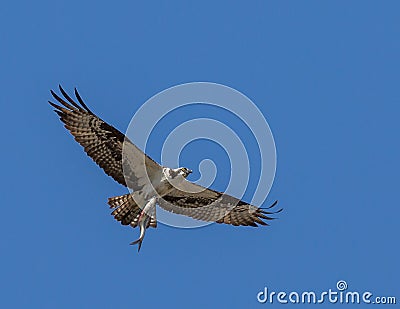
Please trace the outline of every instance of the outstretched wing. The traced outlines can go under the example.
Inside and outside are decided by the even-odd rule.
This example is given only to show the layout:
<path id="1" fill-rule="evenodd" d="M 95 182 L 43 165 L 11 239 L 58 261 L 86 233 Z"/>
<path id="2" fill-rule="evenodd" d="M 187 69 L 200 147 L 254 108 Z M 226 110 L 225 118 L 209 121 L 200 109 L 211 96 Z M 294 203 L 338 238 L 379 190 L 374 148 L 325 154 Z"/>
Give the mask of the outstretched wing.
<path id="1" fill-rule="evenodd" d="M 185 180 L 183 183 L 158 201 L 159 205 L 166 210 L 175 213 L 191 217 L 198 220 L 229 224 L 236 226 L 242 225 L 247 226 L 269 225 L 263 220 L 271 220 L 275 218 L 269 216 L 278 213 L 283 209 L 273 211 L 272 208 L 277 204 L 277 200 L 269 207 L 265 209 L 256 207 L 229 195 L 206 188 Z"/>
<path id="2" fill-rule="evenodd" d="M 134 190 L 140 190 L 144 184 L 148 183 L 148 175 L 161 171 L 161 166 L 147 156 L 138 148 L 123 134 L 119 130 L 108 124 L 91 112 L 75 88 L 75 96 L 80 104 L 76 103 L 59 85 L 59 88 L 65 100 L 52 91 L 50 92 L 53 96 L 62 106 L 49 102 L 54 107 L 57 114 L 78 143 L 82 146 L 89 157 L 117 182 Z M 129 153 L 129 159 L 123 158 L 123 154 Z M 123 152 L 123 147 L 128 148 Z"/>

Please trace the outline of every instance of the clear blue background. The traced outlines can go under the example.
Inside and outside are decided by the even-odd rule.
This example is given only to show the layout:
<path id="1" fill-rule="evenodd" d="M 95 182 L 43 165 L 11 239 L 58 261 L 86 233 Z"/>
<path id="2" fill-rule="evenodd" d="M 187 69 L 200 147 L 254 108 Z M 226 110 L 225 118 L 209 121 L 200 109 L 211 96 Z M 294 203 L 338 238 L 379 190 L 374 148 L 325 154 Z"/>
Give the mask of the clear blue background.
<path id="1" fill-rule="evenodd" d="M 350 290 L 370 291 L 377 295 L 400 297 L 399 290 L 399 156 L 400 5 L 398 1 L 254 1 L 240 4 L 229 1 L 154 1 L 150 3 L 127 1 L 15 1 L 2 4 L 0 12 L 0 71 L 2 192 L 0 291 L 1 308 L 74 308 L 221 307 L 242 308 L 270 306 L 257 304 L 256 293 L 266 287 L 274 291 L 334 290 L 337 280 L 346 280 Z M 171 86 L 192 81 L 212 81 L 230 86 L 249 96 L 259 107 L 267 119 L 274 134 L 278 155 L 277 175 L 266 205 L 278 198 L 284 211 L 271 227 L 254 229 L 214 225 L 205 228 L 185 230 L 162 226 L 149 231 L 139 255 L 128 243 L 137 237 L 137 232 L 114 221 L 106 204 L 107 198 L 127 192 L 96 167 L 67 133 L 48 104 L 49 90 L 61 83 L 69 92 L 77 85 L 91 109 L 123 132 L 135 111 L 151 96 Z M 184 151 L 185 165 L 196 166 L 200 159 L 194 145 Z M 225 162 L 227 155 L 216 146 L 210 146 L 217 161 Z M 158 160 L 155 147 L 149 153 Z M 160 145 L 164 136 L 153 140 Z M 222 189 L 223 179 L 214 188 Z"/>

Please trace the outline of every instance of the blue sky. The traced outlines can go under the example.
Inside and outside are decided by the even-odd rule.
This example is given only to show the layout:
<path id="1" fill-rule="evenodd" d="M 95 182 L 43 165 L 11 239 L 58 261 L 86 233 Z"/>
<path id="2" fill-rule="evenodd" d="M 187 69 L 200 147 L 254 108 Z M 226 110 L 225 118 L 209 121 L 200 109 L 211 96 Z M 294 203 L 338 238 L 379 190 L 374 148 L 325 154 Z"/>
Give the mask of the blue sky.
<path id="1" fill-rule="evenodd" d="M 15 1 L 4 4 L 0 13 L 1 56 L 0 61 L 2 157 L 1 276 L 1 308 L 47 308 L 220 307 L 241 308 L 272 307 L 257 302 L 256 294 L 266 287 L 274 291 L 322 291 L 335 288 L 337 280 L 345 280 L 352 291 L 370 291 L 377 296 L 400 296 L 398 288 L 400 275 L 398 242 L 400 213 L 398 198 L 400 146 L 399 139 L 400 22 L 398 16 L 400 5 L 397 1 L 256 1 L 244 3 L 204 1 L 193 3 L 186 1 L 121 2 L 73 1 Z M 254 101 L 267 119 L 275 138 L 278 158 L 276 178 L 265 206 L 277 199 L 284 210 L 270 227 L 254 229 L 218 225 L 186 230 L 163 226 L 148 231 L 140 254 L 128 243 L 136 238 L 138 231 L 118 225 L 109 214 L 106 198 L 126 193 L 125 189 L 103 174 L 66 132 L 48 104 L 49 92 L 60 83 L 70 92 L 76 85 L 92 110 L 122 131 L 126 129 L 133 114 L 151 96 L 171 86 L 194 81 L 210 81 L 230 86 L 242 92 Z M 196 166 L 201 158 L 212 157 L 224 167 L 228 156 L 217 146 L 209 143 L 198 146 L 205 154 L 189 147 L 182 153 L 185 166 Z M 159 134 L 149 152 L 157 161 L 165 134 Z M 213 188 L 223 189 L 224 177 Z M 249 136 L 250 150 L 256 146 Z M 257 179 L 251 179 L 250 186 L 255 186 Z"/>

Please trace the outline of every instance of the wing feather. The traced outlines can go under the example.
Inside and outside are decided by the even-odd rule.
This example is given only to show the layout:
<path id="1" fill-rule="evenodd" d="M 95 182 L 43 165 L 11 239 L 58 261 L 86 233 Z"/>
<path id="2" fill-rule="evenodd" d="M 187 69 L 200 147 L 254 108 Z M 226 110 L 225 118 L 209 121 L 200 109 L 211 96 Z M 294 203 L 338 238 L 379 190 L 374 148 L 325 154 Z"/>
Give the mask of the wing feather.
<path id="1" fill-rule="evenodd" d="M 61 105 L 54 104 L 53 102 L 48 101 L 55 109 L 64 125 L 74 137 L 77 142 L 82 146 L 89 157 L 117 182 L 134 190 L 140 190 L 146 182 L 148 178 L 145 174 L 154 173 L 160 171 L 161 167 L 132 143 L 124 134 L 95 115 L 85 104 L 76 89 L 74 91 L 79 104 L 72 99 L 64 90 L 61 86 L 58 87 L 65 100 L 51 90 L 51 94 Z M 129 152 L 131 157 L 128 164 L 123 164 L 123 147 L 129 147 Z"/>
<path id="2" fill-rule="evenodd" d="M 275 218 L 269 216 L 280 212 L 282 209 L 275 211 L 266 211 L 266 210 L 247 203 L 229 195 L 209 189 L 203 187 L 185 180 L 184 182 L 161 199 L 159 199 L 158 204 L 167 211 L 191 217 L 198 220 L 229 224 L 236 226 L 248 226 L 269 225 L 263 220 L 271 220 Z M 266 209 L 272 209 L 277 203 L 276 202 Z"/>

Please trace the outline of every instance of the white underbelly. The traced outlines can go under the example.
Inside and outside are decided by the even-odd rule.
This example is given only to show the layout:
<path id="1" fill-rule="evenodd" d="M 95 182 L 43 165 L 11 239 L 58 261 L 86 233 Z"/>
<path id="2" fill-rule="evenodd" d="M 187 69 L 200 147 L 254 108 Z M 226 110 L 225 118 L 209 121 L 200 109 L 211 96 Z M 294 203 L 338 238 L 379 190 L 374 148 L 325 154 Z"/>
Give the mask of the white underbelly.
<path id="1" fill-rule="evenodd" d="M 151 198 L 156 197 L 161 197 L 166 195 L 175 188 L 167 181 L 158 183 L 158 186 L 155 186 L 149 183 L 149 184 L 144 185 L 142 189 L 139 191 L 133 192 L 132 194 L 135 201 L 140 207 L 144 207 L 145 205 Z"/>
<path id="2" fill-rule="evenodd" d="M 154 177 L 150 183 L 146 183 L 141 190 L 131 193 L 135 201 L 140 207 L 144 207 L 149 200 L 154 197 L 158 198 L 166 195 L 170 192 L 185 179 L 182 177 L 177 177 L 173 179 L 166 179 L 170 173 L 163 171 L 163 173 L 154 176 Z"/>

